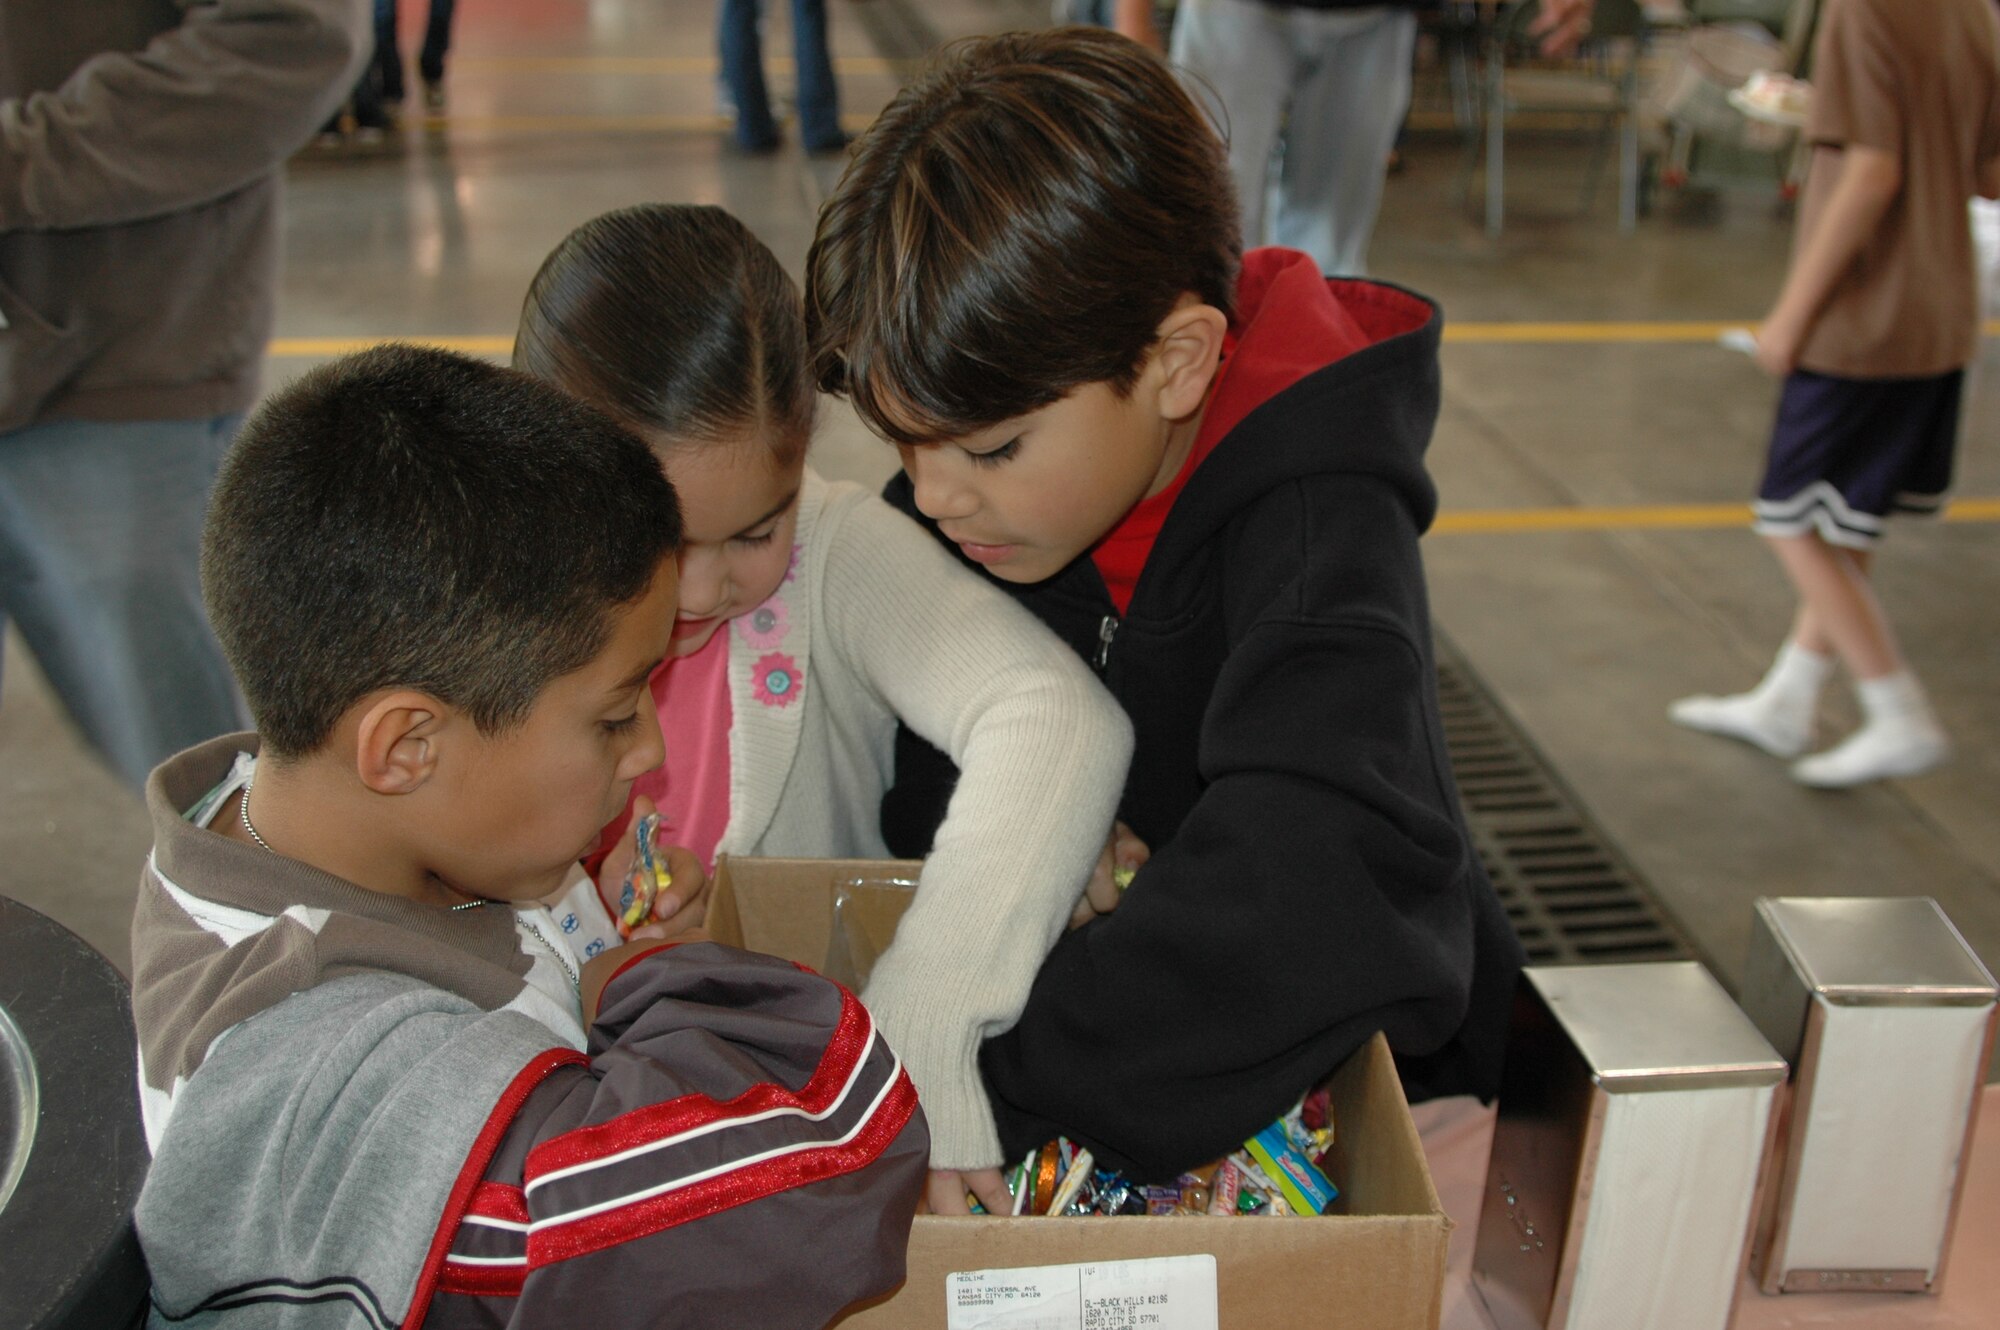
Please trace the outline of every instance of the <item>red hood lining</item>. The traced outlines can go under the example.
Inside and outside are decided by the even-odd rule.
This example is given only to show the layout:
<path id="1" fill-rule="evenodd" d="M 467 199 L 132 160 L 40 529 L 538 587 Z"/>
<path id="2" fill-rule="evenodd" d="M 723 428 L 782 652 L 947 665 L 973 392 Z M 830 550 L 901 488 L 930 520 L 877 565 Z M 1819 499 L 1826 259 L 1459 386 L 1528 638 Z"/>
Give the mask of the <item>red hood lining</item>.
<path id="1" fill-rule="evenodd" d="M 1324 278 L 1310 257 L 1298 251 L 1272 247 L 1246 252 L 1238 285 L 1237 314 L 1225 362 L 1203 420 L 1203 441 L 1211 445 L 1253 410 L 1314 372 L 1384 340 L 1423 328 L 1434 316 L 1431 305 L 1416 296 L 1368 281 Z"/>

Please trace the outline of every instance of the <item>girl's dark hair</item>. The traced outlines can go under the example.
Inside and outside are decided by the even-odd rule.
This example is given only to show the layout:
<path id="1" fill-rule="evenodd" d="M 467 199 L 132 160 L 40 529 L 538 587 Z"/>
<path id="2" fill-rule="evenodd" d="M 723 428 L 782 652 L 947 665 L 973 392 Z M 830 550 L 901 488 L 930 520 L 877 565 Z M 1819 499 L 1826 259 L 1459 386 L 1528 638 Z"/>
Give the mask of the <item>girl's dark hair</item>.
<path id="1" fill-rule="evenodd" d="M 932 68 L 898 95 L 857 144 L 851 165 L 823 208 L 807 264 L 807 323 L 816 382 L 824 391 L 846 394 L 874 431 L 901 444 L 954 438 L 1045 406 L 1078 387 L 1100 381 L 1129 392 L 1160 323 L 1188 293 L 1230 315 L 1241 254 L 1237 205 L 1223 141 L 1163 60 L 1133 41 L 1096 28 L 1062 28 L 966 40 L 945 49 Z"/>
<path id="2" fill-rule="evenodd" d="M 809 441 L 815 396 L 807 373 L 800 293 L 770 250 L 733 216 L 713 206 L 644 204 L 601 215 L 572 231 L 545 260 L 527 291 L 513 355 L 513 366 L 575 394 L 640 432 L 698 445 L 732 441 L 748 430 L 763 436 L 781 463 L 796 462 Z"/>

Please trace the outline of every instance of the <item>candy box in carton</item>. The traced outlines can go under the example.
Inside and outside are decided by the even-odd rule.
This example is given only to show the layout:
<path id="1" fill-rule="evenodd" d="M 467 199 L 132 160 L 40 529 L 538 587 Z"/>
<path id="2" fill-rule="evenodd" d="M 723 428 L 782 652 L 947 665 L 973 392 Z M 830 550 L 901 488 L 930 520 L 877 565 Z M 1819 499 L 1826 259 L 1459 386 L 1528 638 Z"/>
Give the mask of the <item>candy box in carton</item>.
<path id="1" fill-rule="evenodd" d="M 1337 1324 L 1347 1330 L 1435 1330 L 1439 1320 L 1450 1222 L 1442 1212 L 1389 1052 L 1378 1035 L 1343 1064 L 1328 1083 L 1338 1130 L 1335 1212 L 1317 1217 L 1102 1216 L 1005 1218 L 920 1216 L 913 1226 L 906 1283 L 894 1294 L 852 1312 L 840 1325 L 858 1330 L 938 1330 L 945 1326 L 954 1273 L 1186 1256 L 1213 1256 L 1220 1326 Z M 878 951 L 892 940 L 899 893 L 879 885 L 915 881 L 920 865 L 915 862 L 724 858 L 717 868 L 708 929 L 718 940 L 778 955 L 820 969 L 854 951 Z"/>

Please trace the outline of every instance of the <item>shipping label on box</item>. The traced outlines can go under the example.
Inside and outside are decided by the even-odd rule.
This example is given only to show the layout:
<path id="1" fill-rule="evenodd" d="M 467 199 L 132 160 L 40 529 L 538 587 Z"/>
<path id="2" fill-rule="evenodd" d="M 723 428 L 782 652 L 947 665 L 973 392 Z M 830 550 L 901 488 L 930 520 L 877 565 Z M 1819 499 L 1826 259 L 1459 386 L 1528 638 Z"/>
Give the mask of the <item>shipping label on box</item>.
<path id="1" fill-rule="evenodd" d="M 1212 1255 L 1185 1256 L 1007 1269 L 952 1272 L 947 1287 L 947 1330 L 1218 1330 L 1216 1263 Z"/>

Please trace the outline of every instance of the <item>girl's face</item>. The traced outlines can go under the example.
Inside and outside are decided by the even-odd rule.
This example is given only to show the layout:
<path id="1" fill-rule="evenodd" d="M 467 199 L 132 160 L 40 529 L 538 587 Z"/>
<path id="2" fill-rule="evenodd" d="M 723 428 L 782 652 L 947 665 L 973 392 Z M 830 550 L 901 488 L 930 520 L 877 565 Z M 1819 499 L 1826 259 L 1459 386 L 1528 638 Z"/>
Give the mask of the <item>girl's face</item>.
<path id="1" fill-rule="evenodd" d="M 679 608 L 670 655 L 682 658 L 699 651 L 725 622 L 755 609 L 776 592 L 790 566 L 804 466 L 803 454 L 791 464 L 780 463 L 760 436 L 750 435 L 725 441 L 655 448 L 680 499 L 686 537 L 680 556 Z"/>

